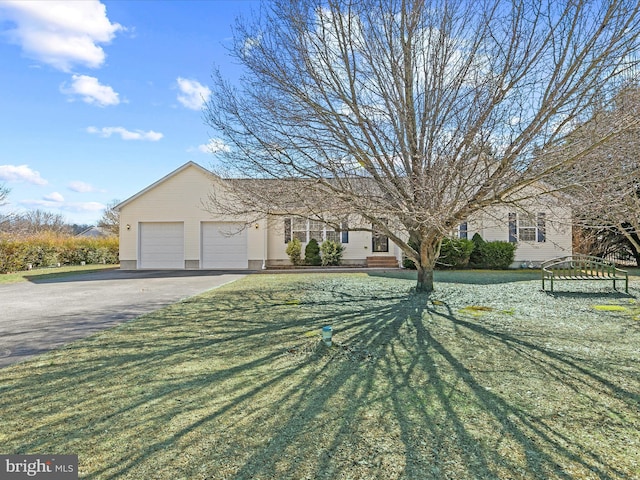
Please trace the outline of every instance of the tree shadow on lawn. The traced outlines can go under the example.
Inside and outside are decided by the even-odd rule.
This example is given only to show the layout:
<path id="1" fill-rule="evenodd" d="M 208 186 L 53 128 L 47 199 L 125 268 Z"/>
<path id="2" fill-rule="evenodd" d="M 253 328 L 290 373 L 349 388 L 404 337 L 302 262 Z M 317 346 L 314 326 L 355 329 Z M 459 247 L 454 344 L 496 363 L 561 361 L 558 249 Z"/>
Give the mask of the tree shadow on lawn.
<path id="1" fill-rule="evenodd" d="M 115 281 L 134 279 L 154 279 L 194 277 L 208 277 L 235 274 L 233 275 L 255 273 L 251 270 L 143 270 L 123 270 L 114 265 L 113 267 L 76 271 L 60 272 L 53 269 L 51 273 L 43 273 L 39 272 L 35 275 L 24 275 L 25 279 L 32 283 L 38 284 L 49 283 L 70 283 L 100 281 L 110 280 Z"/>
<path id="2" fill-rule="evenodd" d="M 630 287 L 628 293 L 611 288 L 605 289 L 596 289 L 589 291 L 554 290 L 554 292 L 544 291 L 547 297 L 557 299 L 563 299 L 582 300 L 586 302 L 619 300 L 624 300 L 628 301 L 638 297 L 638 292 Z"/>
<path id="3" fill-rule="evenodd" d="M 1 440 L 17 453 L 36 452 L 79 453 L 83 479 L 149 478 L 364 478 L 455 479 L 512 478 L 631 478 L 632 462 L 617 457 L 625 452 L 626 439 L 618 437 L 629 411 L 637 412 L 640 399 L 629 386 L 607 377 L 612 365 L 598 365 L 593 358 L 552 345 L 541 330 L 509 329 L 501 317 L 466 318 L 445 302 L 434 305 L 426 294 L 400 294 L 386 286 L 364 290 L 321 279 L 315 285 L 323 294 L 294 288 L 254 292 L 226 289 L 185 301 L 115 330 L 72 345 L 34 362 L 3 371 L 9 375 L 0 393 L 0 405 L 7 419 L 24 407 L 11 398 L 27 398 L 33 424 L 3 427 Z M 334 346 L 327 348 L 318 340 L 319 327 L 330 323 L 335 331 Z"/>
<path id="4" fill-rule="evenodd" d="M 484 285 L 531 281 L 536 280 L 540 281 L 541 275 L 540 270 L 532 269 L 488 270 L 434 270 L 434 283 L 450 283 L 461 284 Z M 377 277 L 394 278 L 408 280 L 417 280 L 417 274 L 415 270 L 398 270 L 394 271 L 371 272 L 367 274 L 373 277 Z"/>

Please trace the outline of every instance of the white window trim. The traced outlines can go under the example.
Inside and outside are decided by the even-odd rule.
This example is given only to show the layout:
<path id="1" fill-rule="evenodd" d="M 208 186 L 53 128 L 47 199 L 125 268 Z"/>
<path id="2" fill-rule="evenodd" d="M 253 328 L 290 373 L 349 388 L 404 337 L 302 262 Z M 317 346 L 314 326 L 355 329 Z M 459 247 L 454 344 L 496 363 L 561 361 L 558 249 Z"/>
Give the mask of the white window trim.
<path id="1" fill-rule="evenodd" d="M 547 233 L 546 222 L 546 212 L 538 212 L 533 218 L 529 215 L 518 213 L 515 214 L 515 226 L 516 242 L 521 243 L 538 244 L 546 242 Z M 522 231 L 533 232 L 533 239 L 530 239 L 531 235 L 527 235 L 527 239 L 523 238 Z M 541 228 L 541 218 L 543 223 Z"/>
<path id="2" fill-rule="evenodd" d="M 291 217 L 291 238 L 298 238 L 303 245 L 310 242 L 311 222 L 317 222 L 322 224 L 322 230 L 312 230 L 315 231 L 322 231 L 321 239 L 315 239 L 320 243 L 326 241 L 328 233 L 335 233 L 334 240 L 338 243 L 342 243 L 341 232 L 336 230 L 325 223 L 318 220 L 312 220 L 295 217 Z M 305 221 L 305 229 L 303 230 L 295 228 L 296 221 Z M 301 233 L 304 232 L 304 239 L 300 238 L 300 236 L 296 236 L 296 233 Z"/>

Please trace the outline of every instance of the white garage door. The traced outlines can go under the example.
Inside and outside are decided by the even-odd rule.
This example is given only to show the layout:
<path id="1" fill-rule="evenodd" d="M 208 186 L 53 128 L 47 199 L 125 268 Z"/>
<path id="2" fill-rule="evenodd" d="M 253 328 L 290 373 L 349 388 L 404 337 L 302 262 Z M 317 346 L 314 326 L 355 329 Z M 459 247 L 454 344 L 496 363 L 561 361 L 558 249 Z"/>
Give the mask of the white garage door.
<path id="1" fill-rule="evenodd" d="M 140 268 L 167 269 L 185 269 L 184 254 L 184 226 L 182 222 L 140 223 Z"/>
<path id="2" fill-rule="evenodd" d="M 202 254 L 201 269 L 248 269 L 247 238 L 247 230 L 242 228 L 242 224 L 223 222 L 203 222 L 201 227 L 202 237 Z"/>

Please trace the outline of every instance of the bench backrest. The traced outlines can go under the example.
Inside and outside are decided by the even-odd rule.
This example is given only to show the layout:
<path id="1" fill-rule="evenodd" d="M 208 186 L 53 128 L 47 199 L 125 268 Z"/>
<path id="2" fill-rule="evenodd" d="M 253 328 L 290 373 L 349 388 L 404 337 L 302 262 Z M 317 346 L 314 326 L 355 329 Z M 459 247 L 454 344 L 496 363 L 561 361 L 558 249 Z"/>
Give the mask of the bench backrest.
<path id="1" fill-rule="evenodd" d="M 559 276 L 575 277 L 578 276 L 596 276 L 600 277 L 607 276 L 614 276 L 618 273 L 626 273 L 626 271 L 619 269 L 612 263 L 599 257 L 584 255 L 574 255 L 570 256 L 556 258 L 542 263 L 542 271 Z"/>

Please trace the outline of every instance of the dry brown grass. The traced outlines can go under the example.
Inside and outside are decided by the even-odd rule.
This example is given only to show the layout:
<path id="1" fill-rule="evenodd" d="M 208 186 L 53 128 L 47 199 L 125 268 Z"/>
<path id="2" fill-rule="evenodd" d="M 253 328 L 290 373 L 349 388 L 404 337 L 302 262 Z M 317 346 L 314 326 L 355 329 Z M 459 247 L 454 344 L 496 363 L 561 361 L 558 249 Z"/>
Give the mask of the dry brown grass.
<path id="1" fill-rule="evenodd" d="M 438 291 L 430 297 L 410 292 L 413 280 L 352 274 L 302 274 L 256 275 L 190 299 L 33 360 L 0 371 L 0 443 L 3 453 L 78 453 L 82 479 L 628 479 L 640 478 L 640 323 L 635 316 L 635 298 L 604 291 L 601 285 L 579 292 L 551 295 L 540 292 L 538 279 L 519 273 L 439 273 Z M 320 328 L 328 323 L 334 327 L 334 347 L 321 345 Z M 597 310 L 595 305 L 622 305 L 631 309 Z M 639 284 L 633 280 L 630 291 L 637 296 Z"/>

